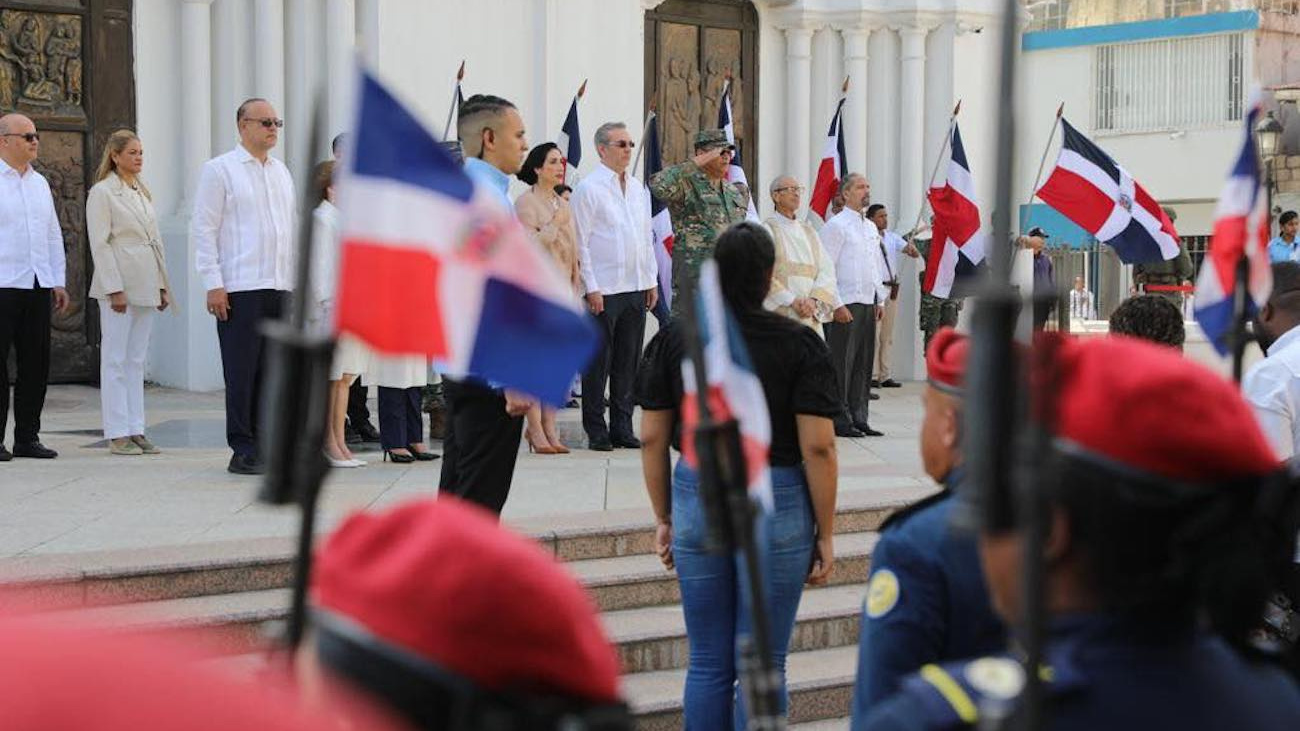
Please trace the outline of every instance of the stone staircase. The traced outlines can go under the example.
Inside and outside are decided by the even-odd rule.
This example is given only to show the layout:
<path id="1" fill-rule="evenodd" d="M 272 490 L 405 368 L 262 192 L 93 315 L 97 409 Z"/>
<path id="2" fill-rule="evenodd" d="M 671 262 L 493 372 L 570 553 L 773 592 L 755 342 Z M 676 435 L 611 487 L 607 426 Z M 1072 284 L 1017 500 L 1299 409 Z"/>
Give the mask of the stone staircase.
<path id="1" fill-rule="evenodd" d="M 257 668 L 269 639 L 287 616 L 293 544 L 288 538 L 99 554 L 41 557 L 0 562 L 0 603 L 7 612 L 42 609 L 59 619 L 160 633 L 200 632 L 202 653 L 212 664 L 239 673 Z M 688 651 L 675 574 L 664 570 L 652 552 L 653 531 L 643 511 L 615 511 L 524 522 L 513 525 L 551 549 L 585 585 L 600 608 L 610 639 L 616 644 L 624 670 L 624 691 L 642 730 L 681 728 L 681 697 Z M 889 513 L 925 493 L 914 490 L 842 492 L 836 523 L 836 565 L 830 586 L 804 591 L 788 660 L 791 724 L 806 729 L 846 728 L 856 662 L 859 614 L 877 528 Z"/>

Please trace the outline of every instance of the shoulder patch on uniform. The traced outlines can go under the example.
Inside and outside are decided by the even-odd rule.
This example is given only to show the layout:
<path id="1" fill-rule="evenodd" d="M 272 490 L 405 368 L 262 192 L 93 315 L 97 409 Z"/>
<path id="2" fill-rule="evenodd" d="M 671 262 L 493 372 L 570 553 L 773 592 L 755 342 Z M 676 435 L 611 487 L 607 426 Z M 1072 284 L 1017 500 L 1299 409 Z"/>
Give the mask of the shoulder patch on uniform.
<path id="1" fill-rule="evenodd" d="M 911 516 L 923 509 L 943 499 L 951 494 L 950 490 L 944 488 L 896 511 L 889 515 L 881 525 L 882 530 L 896 524 L 901 523 Z"/>
<path id="2" fill-rule="evenodd" d="M 900 597 L 901 588 L 896 574 L 891 569 L 880 569 L 873 573 L 870 579 L 867 591 L 866 603 L 866 615 L 872 619 L 878 619 L 888 614 L 897 604 Z"/>
<path id="3" fill-rule="evenodd" d="M 972 688 L 984 696 L 1000 700 L 1009 700 L 1018 696 L 1026 683 L 1023 669 L 1020 664 L 1006 658 L 987 657 L 970 662 L 963 670 L 963 676 Z"/>

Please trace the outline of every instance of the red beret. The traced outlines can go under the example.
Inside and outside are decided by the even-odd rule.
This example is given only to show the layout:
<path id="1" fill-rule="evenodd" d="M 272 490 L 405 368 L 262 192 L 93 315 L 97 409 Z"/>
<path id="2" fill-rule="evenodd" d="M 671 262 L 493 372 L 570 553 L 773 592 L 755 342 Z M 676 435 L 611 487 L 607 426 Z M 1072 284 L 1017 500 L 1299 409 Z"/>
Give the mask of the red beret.
<path id="1" fill-rule="evenodd" d="M 619 663 L 599 621 L 592 601 L 575 579 L 538 545 L 501 527 L 493 514 L 453 497 L 407 503 L 383 513 L 357 513 L 338 528 L 318 554 L 313 593 L 315 604 L 355 621 L 380 638 L 492 691 L 515 689 L 566 696 L 598 703 L 618 702 Z"/>
<path id="2" fill-rule="evenodd" d="M 260 683 L 256 686 L 205 670 L 196 659 L 155 639 L 52 627 L 39 620 L 5 620 L 0 630 L 0 727 L 7 731 L 229 731 L 241 729 L 263 731 L 316 731 L 331 727 L 330 721 L 301 711 L 286 685 Z"/>
<path id="3" fill-rule="evenodd" d="M 944 327 L 937 331 L 932 338 L 926 354 L 926 362 L 929 384 L 935 388 L 947 393 L 960 396 L 963 392 L 966 366 L 969 348 L 969 338 L 950 327 Z"/>
<path id="4" fill-rule="evenodd" d="M 1093 454 L 1157 476 L 1188 482 L 1209 482 L 1264 475 L 1277 469 L 1280 463 L 1260 430 L 1252 410 L 1230 382 L 1172 349 L 1133 338 L 1116 336 L 1084 340 L 1058 339 L 1059 396 L 1055 415 L 1057 436 Z"/>

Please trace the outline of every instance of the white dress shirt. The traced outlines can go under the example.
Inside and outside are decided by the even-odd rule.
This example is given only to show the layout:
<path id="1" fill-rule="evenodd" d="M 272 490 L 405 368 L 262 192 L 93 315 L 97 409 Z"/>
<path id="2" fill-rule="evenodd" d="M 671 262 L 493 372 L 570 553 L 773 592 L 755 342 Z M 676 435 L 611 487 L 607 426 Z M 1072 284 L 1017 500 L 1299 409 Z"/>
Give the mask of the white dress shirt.
<path id="1" fill-rule="evenodd" d="M 65 287 L 66 265 L 63 237 L 49 184 L 44 177 L 29 166 L 23 175 L 0 159 L 0 288 L 32 289 L 38 283 L 42 288 Z"/>
<path id="2" fill-rule="evenodd" d="M 839 297 L 842 304 L 874 304 L 887 302 L 890 289 L 885 283 L 886 279 L 884 261 L 881 252 L 881 239 L 876 225 L 865 219 L 860 212 L 846 208 L 827 222 L 820 232 L 822 243 L 835 268 Z"/>
<path id="3" fill-rule="evenodd" d="M 293 181 L 285 165 L 272 156 L 263 165 L 241 145 L 229 152 L 204 163 L 196 191 L 189 235 L 195 252 L 196 267 L 207 290 L 222 288 L 229 292 L 269 289 L 288 291 L 293 289 L 295 250 L 295 197 Z"/>
<path id="4" fill-rule="evenodd" d="M 1243 395 L 1252 406 L 1263 430 L 1281 461 L 1300 453 L 1300 422 L 1297 418 L 1300 407 L 1300 325 L 1283 334 L 1269 347 L 1266 358 L 1252 366 L 1243 379 Z"/>
<path id="5" fill-rule="evenodd" d="M 586 292 L 597 292 L 606 295 L 648 290 L 656 287 L 658 267 L 654 254 L 650 196 L 643 184 L 630 173 L 625 175 L 625 184 L 621 187 L 617 173 L 602 163 L 597 169 L 582 179 L 571 196 L 570 205 L 578 238 L 578 255 L 583 285 Z"/>

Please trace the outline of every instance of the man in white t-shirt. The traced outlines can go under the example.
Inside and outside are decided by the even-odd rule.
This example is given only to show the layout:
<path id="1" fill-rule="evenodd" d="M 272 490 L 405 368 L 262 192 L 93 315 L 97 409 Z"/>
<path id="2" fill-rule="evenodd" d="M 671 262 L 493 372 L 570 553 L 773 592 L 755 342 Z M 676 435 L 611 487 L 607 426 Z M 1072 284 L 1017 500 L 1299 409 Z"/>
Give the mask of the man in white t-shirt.
<path id="1" fill-rule="evenodd" d="M 1300 264 L 1293 262 L 1277 262 L 1272 265 L 1273 285 L 1269 299 L 1255 319 L 1255 333 L 1267 357 L 1250 368 L 1242 382 L 1243 395 L 1252 406 L 1263 429 L 1281 459 L 1286 459 L 1300 452 L 1300 338 Z"/>

